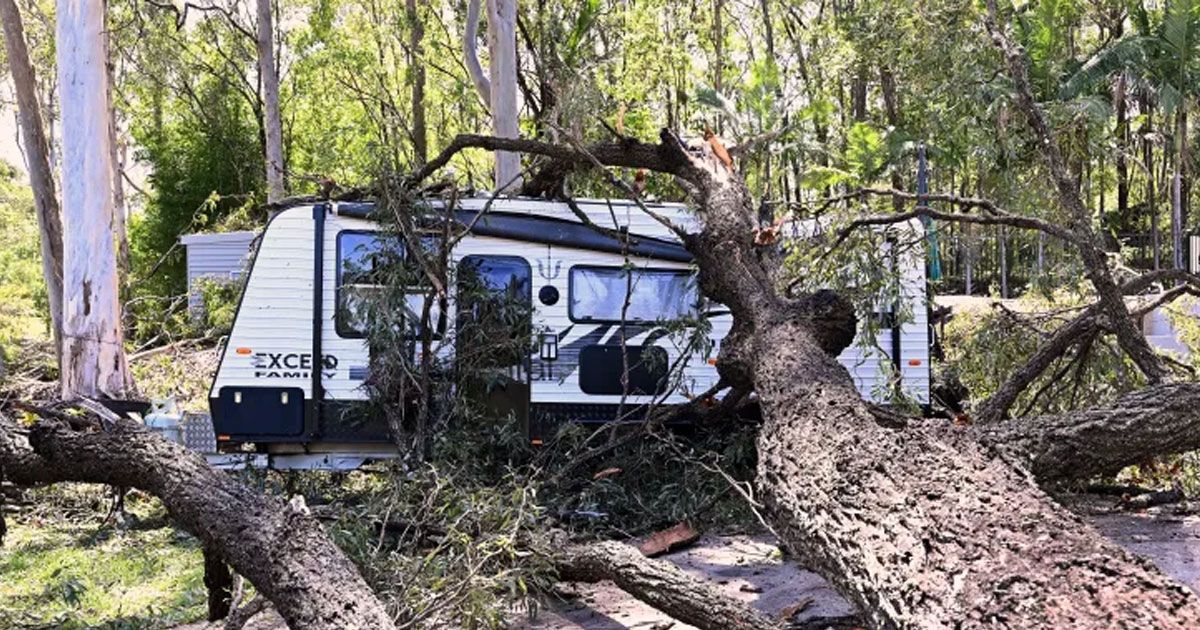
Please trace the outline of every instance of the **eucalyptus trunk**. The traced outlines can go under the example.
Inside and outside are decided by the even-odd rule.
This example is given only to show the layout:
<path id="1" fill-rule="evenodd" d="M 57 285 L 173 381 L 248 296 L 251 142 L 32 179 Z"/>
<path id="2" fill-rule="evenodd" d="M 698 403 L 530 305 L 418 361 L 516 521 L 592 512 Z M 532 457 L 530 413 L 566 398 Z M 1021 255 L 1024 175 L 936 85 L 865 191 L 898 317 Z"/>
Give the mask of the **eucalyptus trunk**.
<path id="1" fill-rule="evenodd" d="M 105 25 L 103 0 L 59 0 L 57 7 L 56 46 L 59 90 L 61 97 L 63 160 L 63 287 L 64 303 L 61 387 L 64 397 L 124 397 L 132 385 L 126 362 L 119 296 L 119 283 L 114 238 L 114 175 L 108 77 L 104 41 Z"/>
<path id="2" fill-rule="evenodd" d="M 274 26 L 271 0 L 256 0 L 257 18 L 256 42 L 263 103 L 264 156 L 268 203 L 274 203 L 284 198 L 286 194 L 285 175 L 285 164 L 283 151 L 281 111 L 280 107 L 279 80 L 274 51 Z"/>

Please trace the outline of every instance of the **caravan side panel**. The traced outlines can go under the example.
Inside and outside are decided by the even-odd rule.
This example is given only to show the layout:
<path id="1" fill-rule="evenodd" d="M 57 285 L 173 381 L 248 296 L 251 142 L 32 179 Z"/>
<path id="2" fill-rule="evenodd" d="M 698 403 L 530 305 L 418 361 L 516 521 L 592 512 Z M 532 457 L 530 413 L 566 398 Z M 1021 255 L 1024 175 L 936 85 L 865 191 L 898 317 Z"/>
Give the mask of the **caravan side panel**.
<path id="1" fill-rule="evenodd" d="M 311 374 L 314 364 L 311 354 L 313 266 L 313 223 L 311 206 L 283 211 L 269 223 L 251 267 L 245 290 L 210 393 L 214 424 L 219 436 L 250 436 L 279 432 L 281 428 L 274 415 L 281 413 L 293 414 L 295 409 L 307 407 L 303 402 L 311 397 Z M 283 430 L 299 438 L 303 432 L 290 423 Z"/>

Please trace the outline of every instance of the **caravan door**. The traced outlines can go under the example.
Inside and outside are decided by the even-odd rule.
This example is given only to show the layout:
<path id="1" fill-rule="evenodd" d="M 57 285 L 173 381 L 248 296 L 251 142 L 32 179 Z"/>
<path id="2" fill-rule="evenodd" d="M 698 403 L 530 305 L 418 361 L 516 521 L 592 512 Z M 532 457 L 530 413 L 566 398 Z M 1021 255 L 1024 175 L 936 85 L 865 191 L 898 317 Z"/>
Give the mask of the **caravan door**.
<path id="1" fill-rule="evenodd" d="M 467 255 L 458 262 L 456 288 L 457 317 L 456 321 L 455 364 L 468 395 L 482 402 L 489 413 L 501 418 L 512 413 L 522 428 L 528 431 L 530 400 L 530 367 L 532 347 L 532 288 L 531 269 L 527 260 L 519 256 L 496 255 Z"/>

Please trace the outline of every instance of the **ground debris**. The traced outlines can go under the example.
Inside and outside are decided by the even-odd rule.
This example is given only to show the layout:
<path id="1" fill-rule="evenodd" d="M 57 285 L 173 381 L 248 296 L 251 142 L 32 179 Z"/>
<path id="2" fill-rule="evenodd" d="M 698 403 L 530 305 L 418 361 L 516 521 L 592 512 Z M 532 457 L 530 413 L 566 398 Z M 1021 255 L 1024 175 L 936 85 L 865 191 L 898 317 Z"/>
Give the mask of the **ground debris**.
<path id="1" fill-rule="evenodd" d="M 700 534 L 687 523 L 681 521 L 670 528 L 653 533 L 637 547 L 644 556 L 652 558 L 683 548 L 699 540 Z"/>

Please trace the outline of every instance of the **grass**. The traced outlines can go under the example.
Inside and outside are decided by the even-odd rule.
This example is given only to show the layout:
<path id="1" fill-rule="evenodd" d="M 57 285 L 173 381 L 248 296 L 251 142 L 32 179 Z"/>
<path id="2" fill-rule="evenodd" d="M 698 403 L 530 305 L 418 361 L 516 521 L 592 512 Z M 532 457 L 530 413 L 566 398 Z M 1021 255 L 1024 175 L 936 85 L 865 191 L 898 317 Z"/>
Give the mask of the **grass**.
<path id="1" fill-rule="evenodd" d="M 163 628 L 201 619 L 206 612 L 202 557 L 196 540 L 170 527 L 138 529 L 137 522 L 152 523 L 159 520 L 152 515 L 162 512 L 156 501 L 135 498 L 130 501 L 130 511 L 139 517 L 130 529 L 118 529 L 102 523 L 103 511 L 89 510 L 43 510 L 20 519 L 9 519 L 10 531 L 0 552 L 0 628 L 106 628 Z"/>

